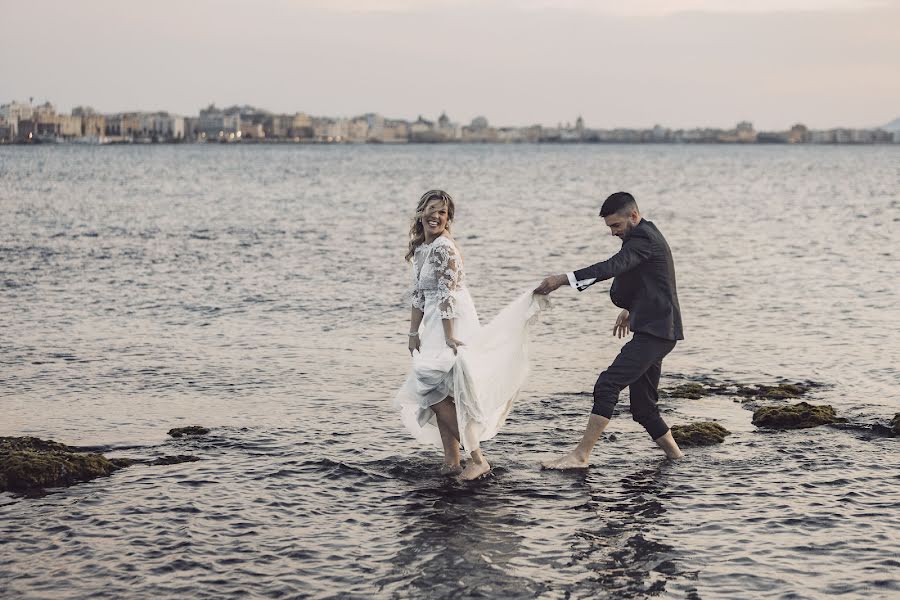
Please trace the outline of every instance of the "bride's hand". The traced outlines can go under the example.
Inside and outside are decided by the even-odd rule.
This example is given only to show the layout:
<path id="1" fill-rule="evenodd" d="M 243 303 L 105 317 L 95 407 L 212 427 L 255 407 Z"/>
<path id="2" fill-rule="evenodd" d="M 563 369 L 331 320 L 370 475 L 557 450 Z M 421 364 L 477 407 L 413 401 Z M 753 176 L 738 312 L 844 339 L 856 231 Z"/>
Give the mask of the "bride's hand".
<path id="1" fill-rule="evenodd" d="M 408 348 L 412 357 L 414 351 L 420 351 L 420 339 L 418 335 L 412 336 L 412 334 L 409 338 Z"/>
<path id="2" fill-rule="evenodd" d="M 629 310 L 622 310 L 617 319 L 613 329 L 613 335 L 621 338 L 627 336 L 629 332 Z"/>
<path id="3" fill-rule="evenodd" d="M 457 353 L 457 348 L 463 346 L 464 344 L 454 338 L 450 337 L 451 338 L 446 338 L 446 342 L 447 346 L 451 348 L 456 355 Z"/>

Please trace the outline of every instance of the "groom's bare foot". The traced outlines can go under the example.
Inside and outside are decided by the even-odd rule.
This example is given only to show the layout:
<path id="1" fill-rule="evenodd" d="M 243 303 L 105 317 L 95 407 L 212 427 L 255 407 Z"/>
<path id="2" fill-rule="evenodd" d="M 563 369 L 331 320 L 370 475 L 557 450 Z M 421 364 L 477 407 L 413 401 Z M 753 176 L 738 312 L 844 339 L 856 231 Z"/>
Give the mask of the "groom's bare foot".
<path id="1" fill-rule="evenodd" d="M 440 471 L 441 475 L 456 475 L 462 472 L 463 469 L 460 463 L 450 464 L 445 463 L 441 465 Z"/>
<path id="2" fill-rule="evenodd" d="M 541 465 L 543 469 L 563 470 L 576 469 L 583 469 L 589 467 L 589 456 L 580 456 L 573 451 L 559 458 L 542 462 Z"/>
<path id="3" fill-rule="evenodd" d="M 461 481 L 470 481 L 475 480 L 489 473 L 491 469 L 490 465 L 486 459 L 482 458 L 480 462 L 475 460 L 469 460 L 459 477 Z"/>

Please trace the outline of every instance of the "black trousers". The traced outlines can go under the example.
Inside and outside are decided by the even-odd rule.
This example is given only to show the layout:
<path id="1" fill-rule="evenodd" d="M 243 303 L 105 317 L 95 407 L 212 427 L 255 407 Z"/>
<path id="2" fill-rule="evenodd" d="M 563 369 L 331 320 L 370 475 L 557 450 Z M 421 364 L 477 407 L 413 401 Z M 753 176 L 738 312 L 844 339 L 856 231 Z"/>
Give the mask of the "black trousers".
<path id="1" fill-rule="evenodd" d="M 592 413 L 608 418 L 611 418 L 621 390 L 628 386 L 630 393 L 630 409 L 634 420 L 642 425 L 654 440 L 664 435 L 670 429 L 660 415 L 657 407 L 659 382 L 663 358 L 675 347 L 676 342 L 636 331 L 631 340 L 624 345 L 615 360 L 598 378 L 593 390 L 594 404 Z"/>

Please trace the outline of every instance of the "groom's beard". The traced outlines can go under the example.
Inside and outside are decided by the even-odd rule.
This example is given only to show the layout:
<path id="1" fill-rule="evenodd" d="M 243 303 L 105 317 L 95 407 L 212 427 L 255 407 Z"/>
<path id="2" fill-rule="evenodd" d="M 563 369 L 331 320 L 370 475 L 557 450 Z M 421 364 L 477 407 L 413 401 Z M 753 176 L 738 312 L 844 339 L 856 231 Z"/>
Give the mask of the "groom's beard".
<path id="1" fill-rule="evenodd" d="M 635 225 L 629 222 L 626 224 L 624 232 L 617 236 L 623 241 L 629 237 L 635 226 Z"/>

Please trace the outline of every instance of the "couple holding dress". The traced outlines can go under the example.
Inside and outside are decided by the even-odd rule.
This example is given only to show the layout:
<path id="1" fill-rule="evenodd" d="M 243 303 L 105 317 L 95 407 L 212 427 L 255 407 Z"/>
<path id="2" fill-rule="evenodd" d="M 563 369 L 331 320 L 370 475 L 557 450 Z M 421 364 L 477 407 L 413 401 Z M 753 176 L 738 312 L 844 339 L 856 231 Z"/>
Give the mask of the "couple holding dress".
<path id="1" fill-rule="evenodd" d="M 503 425 L 528 374 L 528 329 L 541 311 L 548 306 L 547 294 L 566 284 L 581 291 L 600 281 L 614 279 L 609 296 L 621 310 L 612 332 L 620 338 L 634 332 L 611 365 L 599 375 L 593 390 L 594 405 L 581 441 L 566 455 L 541 464 L 546 469 L 575 469 L 588 467 L 590 452 L 610 420 L 621 389 L 629 388 L 631 413 L 670 459 L 682 455 L 656 405 L 662 360 L 683 337 L 672 256 L 664 237 L 652 222 L 642 219 L 633 195 L 621 191 L 613 194 L 603 203 L 600 214 L 612 233 L 623 241 L 620 251 L 610 258 L 577 271 L 546 277 L 537 288 L 521 295 L 499 313 L 487 326 L 481 326 L 466 283 L 462 257 L 449 232 L 456 211 L 452 196 L 441 190 L 430 190 L 420 198 L 410 229 L 407 261 L 412 261 L 413 271 L 409 347 L 413 362 L 412 369 L 393 401 L 405 426 L 420 442 L 439 445 L 444 451 L 443 470 L 470 481 L 486 475 L 491 467 L 480 448 L 480 442 L 492 438 Z M 460 443 L 470 457 L 462 469 Z"/>

